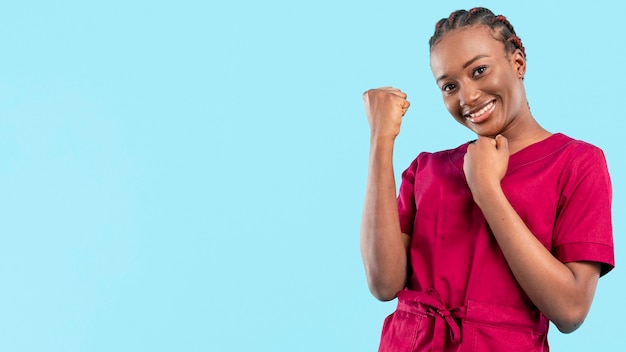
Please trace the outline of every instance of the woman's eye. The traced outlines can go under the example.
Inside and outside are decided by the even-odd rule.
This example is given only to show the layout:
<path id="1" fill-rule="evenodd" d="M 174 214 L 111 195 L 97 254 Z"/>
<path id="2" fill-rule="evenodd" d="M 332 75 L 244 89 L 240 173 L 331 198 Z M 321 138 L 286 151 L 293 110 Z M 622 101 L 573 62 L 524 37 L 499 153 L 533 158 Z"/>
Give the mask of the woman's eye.
<path id="1" fill-rule="evenodd" d="M 448 84 L 444 85 L 441 89 L 445 92 L 448 92 L 454 89 L 455 87 L 455 85 L 453 84 Z"/>
<path id="2" fill-rule="evenodd" d="M 473 75 L 475 77 L 480 75 L 486 71 L 487 67 L 485 66 L 480 66 L 474 70 Z"/>

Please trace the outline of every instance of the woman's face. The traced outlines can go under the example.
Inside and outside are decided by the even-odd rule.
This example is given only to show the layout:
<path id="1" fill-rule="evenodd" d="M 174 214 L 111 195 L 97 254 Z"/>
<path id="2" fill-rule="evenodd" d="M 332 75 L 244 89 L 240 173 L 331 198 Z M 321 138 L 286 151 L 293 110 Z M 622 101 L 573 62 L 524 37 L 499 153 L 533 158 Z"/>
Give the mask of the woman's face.
<path id="1" fill-rule="evenodd" d="M 522 79 L 525 73 L 525 58 L 519 50 L 507 55 L 503 43 L 495 39 L 489 27 L 479 25 L 455 30 L 444 35 L 440 41 L 432 48 L 430 58 L 432 71 L 443 96 L 444 103 L 451 114 L 457 121 L 481 136 L 493 136 L 506 133 L 526 119 L 517 119 L 521 115 L 530 115 L 526 100 Z"/>

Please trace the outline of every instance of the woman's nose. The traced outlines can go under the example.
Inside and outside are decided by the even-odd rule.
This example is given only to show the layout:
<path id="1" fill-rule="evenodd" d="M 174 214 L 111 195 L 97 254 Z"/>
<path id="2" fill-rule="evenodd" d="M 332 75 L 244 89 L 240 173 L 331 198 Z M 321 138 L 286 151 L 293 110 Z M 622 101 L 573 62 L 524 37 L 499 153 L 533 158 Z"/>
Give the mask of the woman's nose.
<path id="1" fill-rule="evenodd" d="M 473 106 L 480 96 L 480 92 L 475 85 L 471 82 L 467 82 L 462 84 L 460 88 L 459 95 L 459 102 L 462 107 L 469 106 Z"/>

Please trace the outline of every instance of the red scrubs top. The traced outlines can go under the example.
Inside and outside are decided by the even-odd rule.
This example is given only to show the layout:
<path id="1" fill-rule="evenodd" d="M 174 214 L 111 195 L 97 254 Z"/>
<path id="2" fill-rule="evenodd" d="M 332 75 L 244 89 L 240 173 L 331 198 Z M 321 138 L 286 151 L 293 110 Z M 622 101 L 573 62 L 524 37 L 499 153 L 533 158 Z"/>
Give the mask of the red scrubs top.
<path id="1" fill-rule="evenodd" d="M 547 335 L 548 321 L 537 309 L 515 280 L 481 211 L 474 202 L 463 173 L 463 160 L 468 143 L 455 149 L 434 153 L 421 153 L 403 174 L 398 200 L 401 231 L 412 236 L 409 258 L 410 268 L 407 289 L 398 293 L 398 309 L 385 320 L 379 351 L 548 351 Z M 557 133 L 510 156 L 508 170 L 501 184 L 509 201 L 530 230 L 551 253 L 562 262 L 591 261 L 602 263 L 602 276 L 611 270 L 614 264 L 611 218 L 611 185 L 604 155 L 599 148 Z"/>

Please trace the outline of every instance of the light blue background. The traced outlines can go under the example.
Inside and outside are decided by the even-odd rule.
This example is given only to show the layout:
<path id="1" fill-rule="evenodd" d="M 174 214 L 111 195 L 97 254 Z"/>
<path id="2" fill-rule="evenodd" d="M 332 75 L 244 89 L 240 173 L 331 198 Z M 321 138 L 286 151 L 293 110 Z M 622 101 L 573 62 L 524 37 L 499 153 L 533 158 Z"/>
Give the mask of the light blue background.
<path id="1" fill-rule="evenodd" d="M 393 85 L 406 91 L 412 104 L 397 142 L 395 161 L 398 175 L 421 150 L 433 151 L 457 146 L 473 136 L 447 114 L 430 72 L 427 42 L 437 20 L 455 9 L 483 5 L 507 16 L 515 26 L 528 51 L 527 91 L 534 115 L 546 128 L 594 143 L 604 149 L 613 178 L 615 243 L 618 268 L 601 280 L 592 309 L 583 327 L 569 336 L 552 329 L 550 337 L 553 351 L 621 351 L 624 345 L 624 245 L 626 194 L 626 167 L 623 160 L 624 125 L 623 14 L 626 8 L 615 1 L 571 2 L 432 1 L 424 5 L 417 1 L 265 1 L 218 2 L 192 1 L 4 1 L 0 8 L 0 247 L 0 351 L 375 351 L 383 318 L 394 309 L 394 303 L 379 303 L 368 292 L 359 251 L 359 227 L 366 177 L 369 133 L 360 94 L 370 87 Z"/>

